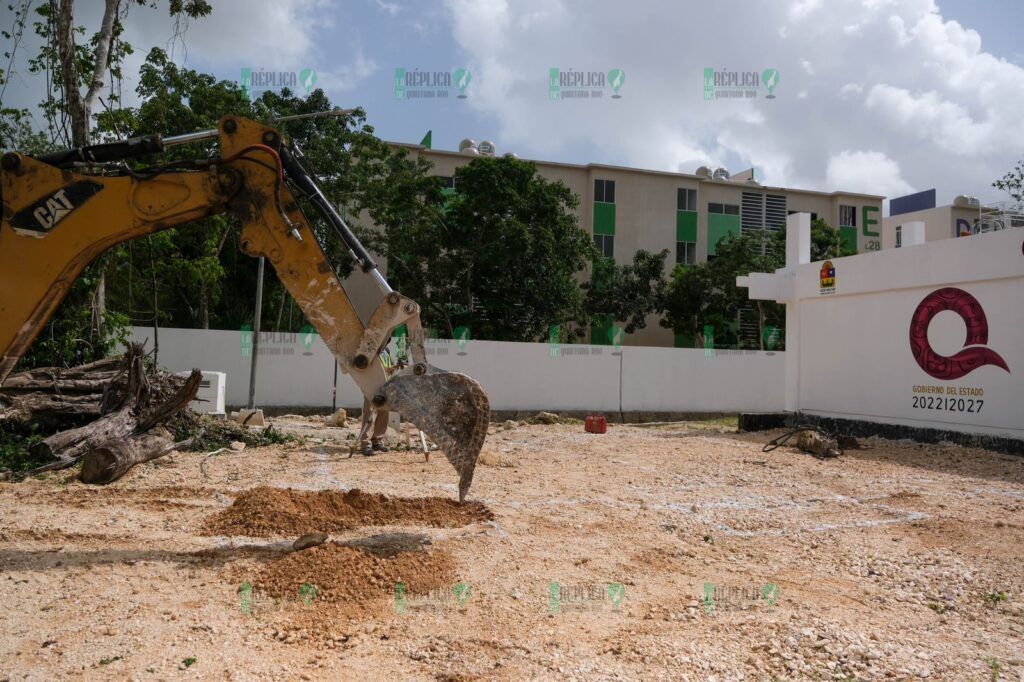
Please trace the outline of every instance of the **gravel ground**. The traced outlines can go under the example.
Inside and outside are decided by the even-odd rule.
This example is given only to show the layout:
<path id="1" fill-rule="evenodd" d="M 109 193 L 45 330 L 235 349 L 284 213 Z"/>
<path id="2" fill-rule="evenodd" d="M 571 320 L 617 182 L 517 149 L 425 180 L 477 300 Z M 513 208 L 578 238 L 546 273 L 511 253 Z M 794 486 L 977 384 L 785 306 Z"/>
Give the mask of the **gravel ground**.
<path id="1" fill-rule="evenodd" d="M 1024 679 L 1024 460 L 952 446 L 871 441 L 837 460 L 820 461 L 786 447 L 766 454 L 761 446 L 777 434 L 735 434 L 724 422 L 689 422 L 658 427 L 612 425 L 604 436 L 584 433 L 582 424 L 498 427 L 489 438 L 469 498 L 481 502 L 494 515 L 468 524 L 368 525 L 336 533 L 311 556 L 342 556 L 341 567 L 361 561 L 348 547 L 388 546 L 388 538 L 415 538 L 391 558 L 372 561 L 366 591 L 357 604 L 326 598 L 330 584 L 316 584 L 284 570 L 305 564 L 291 552 L 294 536 L 209 536 L 203 530 L 241 491 L 262 485 L 308 491 L 358 489 L 395 498 L 456 497 L 456 475 L 439 453 L 424 463 L 422 455 L 396 451 L 371 458 L 347 458 L 351 429 L 323 428 L 293 416 L 277 422 L 290 430 L 315 434 L 303 443 L 224 452 L 206 459 L 201 454 L 178 454 L 138 468 L 108 488 L 92 488 L 73 481 L 70 471 L 20 483 L 0 483 L 0 679 Z M 390 584 L 398 565 L 433 566 L 439 560 L 451 582 L 422 592 Z M 296 580 L 294 599 L 269 598 L 258 576 L 273 575 L 278 595 Z M 400 552 L 426 552 L 430 557 L 405 562 Z M 330 571 L 318 564 L 315 582 L 328 583 Z"/>

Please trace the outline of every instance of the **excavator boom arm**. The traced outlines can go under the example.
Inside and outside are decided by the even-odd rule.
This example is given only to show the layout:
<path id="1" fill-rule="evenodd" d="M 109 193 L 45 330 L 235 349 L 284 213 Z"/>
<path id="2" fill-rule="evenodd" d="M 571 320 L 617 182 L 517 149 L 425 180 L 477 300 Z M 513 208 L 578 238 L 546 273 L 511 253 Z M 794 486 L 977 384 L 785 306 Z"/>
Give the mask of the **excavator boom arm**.
<path id="1" fill-rule="evenodd" d="M 464 375 L 438 370 L 426 362 L 418 304 L 390 288 L 372 259 L 320 191 L 312 175 L 305 170 L 296 149 L 289 149 L 274 129 L 246 119 L 225 116 L 218 127 L 221 155 L 186 171 L 163 170 L 115 175 L 79 174 L 14 152 L 5 155 L 0 166 L 0 189 L 3 193 L 3 221 L 0 227 L 0 385 L 5 380 L 88 263 L 115 244 L 222 212 L 231 212 L 242 221 L 241 250 L 251 256 L 263 256 L 275 267 L 279 278 L 339 362 L 373 404 L 400 412 L 437 442 L 459 474 L 459 497 L 464 500 L 486 432 L 489 414 L 487 398 L 479 384 Z M 355 277 L 369 277 L 380 294 L 380 303 L 364 325 L 288 185 L 286 176 L 338 232 L 359 264 Z M 408 325 L 412 366 L 389 379 L 375 358 L 395 327 Z"/>

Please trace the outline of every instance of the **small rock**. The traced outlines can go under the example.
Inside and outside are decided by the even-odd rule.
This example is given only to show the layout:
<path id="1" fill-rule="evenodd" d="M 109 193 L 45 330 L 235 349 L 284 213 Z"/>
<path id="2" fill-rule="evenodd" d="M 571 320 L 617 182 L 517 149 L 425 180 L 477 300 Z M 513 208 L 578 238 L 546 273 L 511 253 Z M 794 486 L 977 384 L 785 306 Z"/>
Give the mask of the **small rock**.
<path id="1" fill-rule="evenodd" d="M 344 427 L 347 425 L 347 411 L 343 408 L 338 408 L 335 413 L 325 418 L 325 422 L 327 426 Z"/>
<path id="2" fill-rule="evenodd" d="M 304 535 L 295 540 L 292 545 L 293 550 L 299 551 L 320 545 L 326 542 L 329 536 L 325 533 L 319 532 L 312 532 Z"/>
<path id="3" fill-rule="evenodd" d="M 231 450 L 237 451 L 241 451 L 245 449 L 246 445 L 244 442 L 238 441 L 232 441 L 229 446 Z"/>
<path id="4" fill-rule="evenodd" d="M 557 424 L 561 421 L 558 415 L 550 412 L 541 411 L 531 418 L 529 422 L 536 424 L 547 424 L 545 425 Z"/>
<path id="5" fill-rule="evenodd" d="M 264 414 L 262 409 L 251 410 L 247 409 L 239 410 L 236 420 L 244 426 L 256 426 L 261 427 L 266 426 Z M 234 418 L 234 412 L 232 418 Z"/>

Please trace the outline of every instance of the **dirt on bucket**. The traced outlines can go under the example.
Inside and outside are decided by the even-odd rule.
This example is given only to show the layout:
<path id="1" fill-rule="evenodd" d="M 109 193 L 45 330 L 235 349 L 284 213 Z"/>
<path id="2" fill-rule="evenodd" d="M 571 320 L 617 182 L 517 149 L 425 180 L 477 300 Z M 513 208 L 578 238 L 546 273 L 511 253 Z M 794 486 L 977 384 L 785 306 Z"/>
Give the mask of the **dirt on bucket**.
<path id="1" fill-rule="evenodd" d="M 415 498 L 398 498 L 354 489 L 347 492 L 331 490 L 310 491 L 267 487 L 258 487 L 240 493 L 229 508 L 214 515 L 205 522 L 203 532 L 208 535 L 263 537 L 278 535 L 300 535 L 312 532 L 337 532 L 365 526 L 411 525 L 448 528 L 465 526 L 475 522 L 493 520 L 493 513 L 480 502 L 458 502 L 452 499 L 435 497 Z"/>

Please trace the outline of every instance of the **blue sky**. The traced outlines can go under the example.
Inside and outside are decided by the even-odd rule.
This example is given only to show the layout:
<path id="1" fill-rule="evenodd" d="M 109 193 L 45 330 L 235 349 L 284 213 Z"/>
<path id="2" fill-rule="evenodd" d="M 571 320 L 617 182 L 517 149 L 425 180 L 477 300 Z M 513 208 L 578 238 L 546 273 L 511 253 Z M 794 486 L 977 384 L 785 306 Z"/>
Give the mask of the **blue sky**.
<path id="1" fill-rule="evenodd" d="M 757 169 L 758 179 L 771 185 L 869 192 L 892 196 L 936 186 L 941 203 L 963 192 L 990 201 L 1006 197 L 989 185 L 1024 155 L 1024 50 L 1015 31 L 1024 21 L 1024 4 L 1018 0 L 748 0 L 717 0 L 713 3 L 598 0 L 214 0 L 214 16 L 191 23 L 174 55 L 189 66 L 237 81 L 242 67 L 271 70 L 316 69 L 320 86 L 341 106 L 362 106 L 381 137 L 415 143 L 431 129 L 435 148 L 454 149 L 463 137 L 494 140 L 500 153 L 511 150 L 523 157 L 585 163 L 590 161 L 686 172 L 702 165 Z M 432 72 L 468 68 L 473 76 L 465 99 L 396 101 L 393 78 L 395 67 Z M 616 67 L 626 72 L 621 99 L 549 100 L 546 77 L 550 67 L 607 73 Z M 780 71 L 774 98 L 704 101 L 702 87 L 705 67 L 726 71 Z M 147 46 L 167 45 L 173 30 L 162 10 L 132 7 L 126 20 L 126 33 L 143 55 Z M 38 101 L 37 85 L 27 79 L 5 95 L 11 105 Z M 98 23 L 98 4 L 80 2 L 80 21 L 93 29 Z"/>

